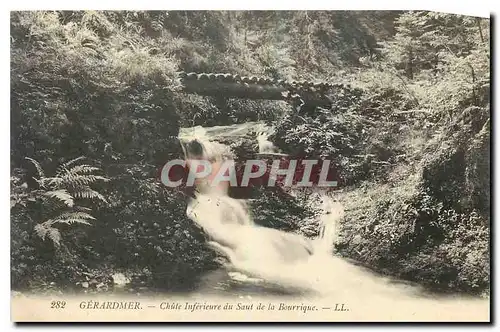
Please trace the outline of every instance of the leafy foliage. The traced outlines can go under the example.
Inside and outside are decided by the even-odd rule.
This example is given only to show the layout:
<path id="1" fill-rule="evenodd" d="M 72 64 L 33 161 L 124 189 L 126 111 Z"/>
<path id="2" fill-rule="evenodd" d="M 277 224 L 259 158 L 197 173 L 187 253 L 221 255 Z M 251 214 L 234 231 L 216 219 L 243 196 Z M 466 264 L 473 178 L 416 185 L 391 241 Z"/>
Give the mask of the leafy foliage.
<path id="1" fill-rule="evenodd" d="M 14 285 L 23 285 L 28 277 L 28 283 L 35 280 L 29 280 L 38 265 L 32 265 L 37 259 L 43 266 L 43 262 L 53 261 L 45 267 L 49 268 L 54 264 L 60 264 L 68 259 L 72 261 L 78 253 L 70 249 L 71 241 L 67 242 L 63 241 L 63 237 L 71 237 L 71 228 L 77 225 L 84 225 L 91 226 L 96 219 L 89 213 L 92 209 L 88 205 L 95 207 L 100 203 L 106 203 L 104 196 L 91 187 L 101 182 L 107 182 L 108 178 L 92 174 L 100 168 L 78 163 L 83 157 L 76 158 L 60 165 L 53 177 L 48 177 L 38 161 L 29 157 L 25 158 L 31 164 L 35 171 L 32 178 L 25 172 L 21 172 L 13 178 L 11 197 L 12 235 L 12 258 L 15 263 L 12 267 L 13 271 Z M 81 194 L 91 191 L 91 195 Z"/>
<path id="2" fill-rule="evenodd" d="M 186 197 L 178 191 L 164 188 L 157 181 L 158 171 L 167 160 L 183 155 L 177 138 L 180 127 L 224 125 L 264 119 L 277 129 L 271 140 L 286 153 L 334 159 L 346 185 L 338 195 L 348 207 L 338 246 L 341 253 L 379 269 L 431 285 L 479 292 L 487 286 L 489 211 L 490 86 L 489 21 L 473 17 L 427 12 L 358 12 L 280 11 L 276 12 L 164 11 L 39 11 L 11 13 L 11 153 L 12 277 L 14 287 L 80 286 L 85 290 L 110 288 L 112 271 L 131 269 L 147 278 L 148 285 L 171 289 L 191 289 L 201 273 L 216 267 L 215 254 L 205 246 L 205 236 L 185 217 Z M 180 91 L 178 71 L 221 72 L 293 80 L 323 80 L 347 83 L 331 93 L 331 109 L 314 109 L 298 115 L 284 102 L 213 98 L 185 94 Z M 314 210 L 306 194 L 295 197 L 266 190 L 251 204 L 258 223 L 314 236 Z M 254 137 L 231 143 L 234 153 L 248 157 L 256 152 Z M 93 162 L 82 164 L 82 155 Z"/>
<path id="3" fill-rule="evenodd" d="M 37 175 L 34 179 L 38 185 L 38 188 L 32 190 L 26 195 L 32 203 L 41 205 L 42 211 L 51 211 L 43 216 L 48 219 L 36 224 L 34 228 L 35 234 L 43 240 L 46 238 L 50 239 L 56 246 L 60 246 L 61 239 L 61 235 L 57 226 L 61 224 L 69 225 L 76 224 L 81 224 L 90 225 L 90 221 L 96 220 L 93 216 L 88 213 L 82 211 L 88 211 L 91 209 L 84 206 L 76 205 L 74 200 L 83 199 L 88 202 L 95 203 L 96 201 L 107 202 L 103 195 L 89 187 L 99 181 L 109 181 L 105 177 L 91 174 L 99 168 L 86 165 L 73 165 L 84 158 L 79 157 L 62 164 L 57 169 L 55 176 L 47 178 L 39 162 L 31 158 L 25 158 L 36 167 Z M 26 204 L 22 204 L 27 208 Z"/>
<path id="4" fill-rule="evenodd" d="M 376 124 L 376 130 L 390 137 L 394 157 L 389 159 L 391 165 L 385 174 L 386 180 L 363 183 L 343 198 L 350 208 L 341 232 L 343 236 L 338 248 L 345 254 L 399 276 L 419 281 L 432 287 L 444 289 L 451 288 L 480 293 L 489 286 L 489 267 L 490 177 L 490 129 L 489 93 L 482 89 L 489 89 L 489 53 L 484 51 L 489 47 L 489 31 L 485 20 L 453 15 L 421 12 L 410 12 L 401 15 L 396 22 L 396 34 L 382 50 L 383 59 L 369 65 L 373 68 L 359 75 L 358 85 L 383 91 L 385 86 L 390 87 L 402 97 L 403 103 L 384 98 L 392 108 L 383 111 L 390 121 Z M 381 82 L 369 82 L 366 77 L 383 77 Z M 395 123 L 400 130 L 389 130 Z"/>

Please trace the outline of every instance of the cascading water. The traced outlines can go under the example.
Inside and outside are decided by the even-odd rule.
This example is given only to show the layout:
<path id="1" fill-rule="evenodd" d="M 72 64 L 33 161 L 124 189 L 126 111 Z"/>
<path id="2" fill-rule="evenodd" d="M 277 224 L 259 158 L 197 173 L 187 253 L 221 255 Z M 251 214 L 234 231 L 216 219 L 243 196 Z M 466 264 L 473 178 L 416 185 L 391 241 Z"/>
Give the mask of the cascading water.
<path id="1" fill-rule="evenodd" d="M 248 263 L 257 262 L 261 264 L 276 264 L 282 262 L 291 262 L 309 257 L 313 251 L 312 244 L 306 239 L 296 234 L 287 233 L 276 230 L 255 225 L 251 218 L 244 201 L 229 197 L 226 190 L 198 184 L 196 196 L 189 204 L 187 213 L 190 218 L 201 226 L 204 230 L 214 241 L 210 243 L 217 249 L 228 256 L 233 264 L 237 262 Z M 184 150 L 188 161 L 194 158 L 201 158 L 209 161 L 215 165 L 229 157 L 228 148 L 219 143 L 210 141 L 206 135 L 206 131 L 202 127 L 198 127 L 193 130 L 194 135 L 181 137 L 181 141 L 184 142 Z M 195 141 L 201 145 L 202 151 L 201 155 L 189 149 L 189 144 L 185 141 Z M 266 147 L 271 143 L 267 142 Z"/>
<path id="2" fill-rule="evenodd" d="M 244 201 L 232 198 L 227 195 L 227 188 L 212 187 L 199 182 L 195 196 L 190 202 L 186 214 L 202 228 L 211 240 L 209 244 L 229 260 L 228 268 L 268 282 L 306 291 L 324 292 L 332 276 L 317 270 L 320 266 L 326 270 L 325 259 L 331 265 L 335 259 L 332 255 L 336 224 L 343 214 L 340 204 L 332 202 L 331 198 L 325 195 L 321 196 L 322 204 L 322 213 L 319 219 L 319 237 L 315 239 L 307 239 L 300 235 L 255 225 Z M 218 135 L 239 135 L 250 128 L 258 128 L 259 153 L 265 154 L 276 153 L 276 149 L 268 139 L 269 129 L 261 125 L 247 124 L 242 126 L 205 128 L 197 127 L 183 130 L 180 137 L 187 160 L 203 158 L 215 165 L 230 157 L 229 148 L 210 139 Z M 321 275 L 328 276 L 323 281 Z"/>
<path id="3" fill-rule="evenodd" d="M 322 195 L 322 212 L 319 218 L 319 237 L 315 239 L 308 239 L 302 236 L 256 225 L 252 219 L 245 201 L 228 197 L 227 187 L 210 187 L 201 182 L 197 184 L 197 192 L 189 204 L 186 214 L 205 231 L 210 239 L 209 245 L 228 259 L 226 270 L 234 278 L 258 285 L 273 285 L 299 296 L 309 296 L 333 299 L 337 302 L 348 302 L 360 309 L 372 310 L 375 305 L 396 306 L 404 304 L 415 310 L 421 310 L 422 305 L 433 315 L 433 307 L 440 308 L 447 306 L 445 310 L 461 309 L 465 306 L 485 306 L 488 302 L 472 299 L 445 298 L 441 295 L 438 301 L 424 294 L 420 288 L 380 276 L 333 254 L 337 223 L 343 216 L 342 206 L 327 195 Z M 256 131 L 267 133 L 259 137 L 260 154 L 276 153 L 276 149 L 267 139 L 269 130 L 260 124 L 248 123 L 240 125 L 206 128 L 198 127 L 181 130 L 180 140 L 187 160 L 200 157 L 216 165 L 225 159 L 231 158 L 229 147 L 215 142 L 210 139 L 217 136 L 237 136 L 257 126 L 262 126 Z"/>

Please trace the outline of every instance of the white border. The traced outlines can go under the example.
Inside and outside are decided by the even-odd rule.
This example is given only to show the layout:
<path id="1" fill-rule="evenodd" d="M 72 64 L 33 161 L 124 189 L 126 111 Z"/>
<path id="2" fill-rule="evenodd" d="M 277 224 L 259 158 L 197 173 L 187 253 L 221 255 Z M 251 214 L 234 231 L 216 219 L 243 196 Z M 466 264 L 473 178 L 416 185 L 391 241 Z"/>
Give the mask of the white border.
<path id="1" fill-rule="evenodd" d="M 10 126 L 9 96 L 10 92 L 9 44 L 9 10 L 69 9 L 171 9 L 215 9 L 248 10 L 252 9 L 269 10 L 310 10 L 314 9 L 335 10 L 428 10 L 483 17 L 489 17 L 491 13 L 497 13 L 498 1 L 446 1 L 428 0 L 410 1 L 368 0 L 328 1 L 312 0 L 296 2 L 277 0 L 273 1 L 265 0 L 238 1 L 230 0 L 223 0 L 199 1 L 187 0 L 175 2 L 166 1 L 130 0 L 115 0 L 111 1 L 95 0 L 88 0 L 84 2 L 73 2 L 66 0 L 34 1 L 3 2 L 1 14 L 0 26 L 2 31 L 2 41 L 4 45 L 0 50 L 2 58 L 2 111 L 5 117 L 0 123 L 2 127 L 0 131 L 3 137 L 0 144 L 5 161 L 0 164 L 2 171 L 1 182 L 2 194 L 0 202 L 3 215 L 1 225 L 4 238 L 4 247 L 0 255 L 3 268 L 2 279 L 1 308 L 3 327 L 12 331 L 15 327 L 10 321 L 10 267 L 10 252 L 8 243 L 10 243 L 9 212 L 8 197 L 10 193 L 9 184 L 10 165 L 6 162 L 10 153 L 10 138 L 9 134 Z M 78 330 L 103 331 L 110 329 L 118 331 L 124 328 L 142 329 L 145 327 L 136 327 L 112 326 L 107 327 L 95 326 L 80 326 Z M 341 331 L 357 327 L 353 326 L 327 326 Z M 240 328 L 259 330 L 266 330 L 271 328 L 262 326 L 248 327 L 241 326 Z M 495 132 L 494 139 L 498 135 L 497 114 L 494 119 Z M 433 331 L 439 328 L 435 326 L 421 326 L 427 331 Z M 166 326 L 147 326 L 151 329 L 163 331 Z M 496 144 L 494 148 L 496 157 L 500 155 L 500 145 Z M 203 327 L 208 330 L 219 331 L 220 326 Z M 461 331 L 467 327 L 454 325 L 452 329 Z M 496 196 L 493 206 L 500 206 L 500 198 Z M 498 81 L 493 95 L 498 96 Z M 498 44 L 497 32 L 495 34 L 495 45 Z M 53 325 L 39 328 L 54 329 Z M 499 226 L 495 226 L 495 232 L 498 233 Z M 197 327 L 187 327 L 188 331 Z M 309 329 L 301 325 L 300 329 Z M 498 55 L 495 51 L 495 61 Z M 499 235 L 494 233 L 494 239 Z M 380 326 L 383 330 L 387 326 Z"/>
<path id="2" fill-rule="evenodd" d="M 323 1 L 319 0 L 294 2 L 290 1 L 278 0 L 271 1 L 263 0 L 242 1 L 226 0 L 201 1 L 197 0 L 186 0 L 177 2 L 144 0 L 140 1 L 134 0 L 113 1 L 91 0 L 83 2 L 73 2 L 58 0 L 50 1 L 17 1 L 10 4 L 12 10 L 61 9 L 120 9 L 140 10 L 151 9 L 168 9 L 172 10 L 203 9 L 258 10 L 378 10 L 426 10 L 485 17 L 489 17 L 494 2 L 490 0 L 460 1 L 448 1 L 426 0 L 413 1 L 379 0 L 375 1 L 363 0 L 333 1 Z"/>

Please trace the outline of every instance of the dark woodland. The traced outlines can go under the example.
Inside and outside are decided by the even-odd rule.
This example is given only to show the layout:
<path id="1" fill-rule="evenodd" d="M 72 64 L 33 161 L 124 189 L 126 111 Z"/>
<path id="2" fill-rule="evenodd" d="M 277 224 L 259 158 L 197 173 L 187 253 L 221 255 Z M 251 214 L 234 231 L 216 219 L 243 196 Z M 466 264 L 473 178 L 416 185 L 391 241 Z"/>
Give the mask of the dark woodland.
<path id="1" fill-rule="evenodd" d="M 186 215 L 186 196 L 177 189 L 167 188 L 158 181 L 158 172 L 167 160 L 183 157 L 177 137 L 181 128 L 199 125 L 206 127 L 264 121 L 276 129 L 271 141 L 284 152 L 333 159 L 340 165 L 343 182 L 333 195 L 346 206 L 334 253 L 381 273 L 442 292 L 452 291 L 484 296 L 490 292 L 490 23 L 488 19 L 432 12 L 242 11 L 38 11 L 11 13 L 11 155 L 11 284 L 13 290 L 40 292 L 112 292 L 114 275 L 121 273 L 132 278 L 131 292 L 148 291 L 181 292 L 196 289 L 201 276 L 221 266 L 216 252 L 206 246 L 206 237 Z M 186 73 L 207 73 L 202 79 L 213 80 L 229 77 L 255 77 L 264 82 L 330 82 L 323 94 L 329 103 L 309 106 L 297 117 L 293 101 L 223 94 L 204 95 L 185 91 Z M 301 198 L 262 188 L 249 205 L 257 224 L 313 237 L 316 209 Z M 228 142 L 236 155 L 247 156 L 256 152 L 255 136 L 250 135 Z"/>

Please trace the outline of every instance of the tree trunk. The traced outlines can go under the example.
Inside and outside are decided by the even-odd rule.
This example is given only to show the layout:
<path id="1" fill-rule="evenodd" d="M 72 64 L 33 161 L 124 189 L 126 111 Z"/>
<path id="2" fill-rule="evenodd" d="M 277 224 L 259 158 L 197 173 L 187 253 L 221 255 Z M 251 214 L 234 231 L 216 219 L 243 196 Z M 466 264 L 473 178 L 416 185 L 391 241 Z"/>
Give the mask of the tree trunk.
<path id="1" fill-rule="evenodd" d="M 481 20 L 480 18 L 476 18 L 476 21 L 478 26 L 481 42 L 484 43 L 484 38 L 482 29 L 481 24 Z"/>
<path id="2" fill-rule="evenodd" d="M 407 76 L 409 79 L 413 79 L 414 75 L 413 60 L 413 53 L 411 48 L 410 47 L 408 55 L 408 59 L 406 71 Z"/>

